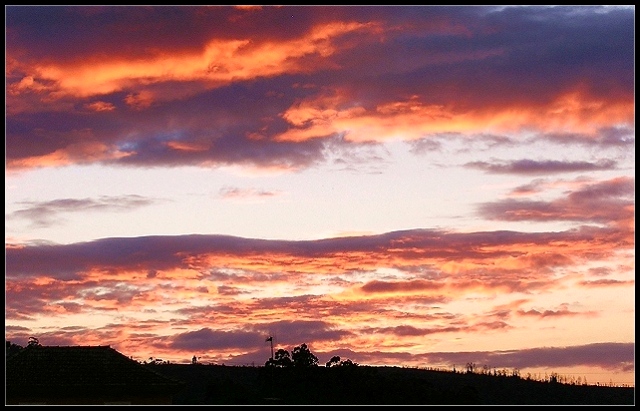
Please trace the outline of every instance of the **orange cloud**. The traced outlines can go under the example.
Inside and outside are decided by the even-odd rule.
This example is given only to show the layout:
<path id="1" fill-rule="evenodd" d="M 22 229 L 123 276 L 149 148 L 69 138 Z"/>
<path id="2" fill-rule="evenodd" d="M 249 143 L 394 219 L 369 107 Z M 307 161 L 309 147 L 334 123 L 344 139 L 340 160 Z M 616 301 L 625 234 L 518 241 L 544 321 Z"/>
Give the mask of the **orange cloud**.
<path id="1" fill-rule="evenodd" d="M 22 169 L 46 167 L 54 167 L 65 166 L 75 164 L 87 164 L 99 161 L 112 160 L 122 158 L 132 154 L 126 153 L 106 144 L 95 141 L 86 142 L 76 143 L 57 150 L 49 154 L 18 159 L 8 159 L 6 162 L 6 167 L 12 169 Z"/>
<path id="2" fill-rule="evenodd" d="M 8 88 L 9 93 L 13 95 L 20 95 L 23 91 L 28 90 L 37 91 L 35 92 L 46 90 L 47 88 L 45 85 L 35 80 L 33 76 L 25 76 L 17 83 L 11 84 Z"/>
<path id="3" fill-rule="evenodd" d="M 177 141 L 170 141 L 165 143 L 166 146 L 174 150 L 180 151 L 197 152 L 205 151 L 210 150 L 211 144 L 207 143 L 191 142 Z"/>
<path id="4" fill-rule="evenodd" d="M 111 111 L 115 110 L 115 106 L 111 103 L 100 101 L 95 101 L 97 102 L 90 103 L 85 106 L 87 108 L 92 111 L 100 112 L 105 111 Z"/>
<path id="5" fill-rule="evenodd" d="M 453 104 L 424 104 L 417 95 L 407 100 L 384 103 L 371 110 L 349 104 L 349 99 L 344 92 L 339 92 L 334 96 L 320 96 L 300 102 L 283 113 L 282 117 L 294 126 L 275 137 L 279 141 L 301 141 L 329 136 L 338 133 L 344 133 L 347 140 L 357 142 L 399 140 L 416 140 L 430 134 L 453 132 L 463 133 L 494 132 L 506 132 L 533 129 L 543 132 L 563 132 L 582 133 L 595 136 L 599 129 L 606 126 L 615 126 L 622 123 L 633 124 L 635 106 L 633 101 L 601 101 L 578 90 L 565 94 L 561 94 L 547 106 L 491 107 L 487 109 L 478 108 L 462 109 Z"/>
<path id="6" fill-rule="evenodd" d="M 48 91 L 52 97 L 73 96 L 86 97 L 110 93 L 166 81 L 201 81 L 213 87 L 237 81 L 288 73 L 312 71 L 308 61 L 301 61 L 305 56 L 316 55 L 325 57 L 336 52 L 334 39 L 345 34 L 359 30 L 372 30 L 372 24 L 337 22 L 316 26 L 303 37 L 279 42 L 265 42 L 261 43 L 246 39 L 211 39 L 200 53 L 164 53 L 132 59 L 105 60 L 104 56 L 61 65 L 46 63 L 29 68 L 33 74 L 8 87 L 16 95 L 30 88 L 43 92 Z M 149 96 L 139 93 L 127 96 L 127 103 L 141 109 L 150 102 Z"/>
<path id="7" fill-rule="evenodd" d="M 124 101 L 130 106 L 135 109 L 140 110 L 147 108 L 151 106 L 155 99 L 155 95 L 147 90 L 143 90 L 137 93 L 131 93 L 126 96 Z"/>

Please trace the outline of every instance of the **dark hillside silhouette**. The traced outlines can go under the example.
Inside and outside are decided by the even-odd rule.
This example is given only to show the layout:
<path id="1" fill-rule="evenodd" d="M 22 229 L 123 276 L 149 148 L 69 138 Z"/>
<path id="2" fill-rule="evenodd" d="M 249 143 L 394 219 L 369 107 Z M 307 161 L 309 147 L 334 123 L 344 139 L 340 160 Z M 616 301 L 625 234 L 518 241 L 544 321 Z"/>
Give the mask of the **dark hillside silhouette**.
<path id="1" fill-rule="evenodd" d="M 352 366 L 344 367 L 253 367 L 210 365 L 164 364 L 152 366 L 157 372 L 186 382 L 186 388 L 175 396 L 173 404 L 250 405 L 274 404 L 295 405 L 458 405 L 472 404 L 485 405 L 635 405 L 634 387 L 611 387 L 587 385 L 576 385 L 528 380 L 517 377 L 395 367 Z"/>
<path id="2" fill-rule="evenodd" d="M 90 404 L 120 403 L 141 404 L 211 405 L 263 405 L 267 404 L 304 405 L 635 405 L 635 388 L 563 383 L 555 372 L 545 382 L 522 377 L 516 372 L 476 372 L 475 364 L 469 363 L 464 372 L 399 367 L 367 366 L 334 355 L 324 366 L 318 366 L 318 359 L 305 344 L 295 347 L 291 356 L 287 350 L 279 350 L 261 367 L 212 365 L 200 364 L 195 354 L 190 364 L 175 364 L 152 357 L 149 362 L 140 363 L 106 346 L 88 346 L 56 347 L 42 346 L 34 337 L 25 348 L 6 340 L 7 403 Z"/>

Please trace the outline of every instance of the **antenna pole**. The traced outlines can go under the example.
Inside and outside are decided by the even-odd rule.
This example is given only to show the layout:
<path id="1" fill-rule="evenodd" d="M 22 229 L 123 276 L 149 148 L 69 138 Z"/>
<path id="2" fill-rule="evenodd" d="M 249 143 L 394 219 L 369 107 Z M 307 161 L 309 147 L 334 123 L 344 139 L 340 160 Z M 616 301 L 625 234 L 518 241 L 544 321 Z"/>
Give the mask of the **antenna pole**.
<path id="1" fill-rule="evenodd" d="M 272 363 L 274 359 L 273 344 L 273 336 L 270 336 L 266 338 L 265 342 L 268 341 L 270 342 L 271 352 L 271 359 Z"/>

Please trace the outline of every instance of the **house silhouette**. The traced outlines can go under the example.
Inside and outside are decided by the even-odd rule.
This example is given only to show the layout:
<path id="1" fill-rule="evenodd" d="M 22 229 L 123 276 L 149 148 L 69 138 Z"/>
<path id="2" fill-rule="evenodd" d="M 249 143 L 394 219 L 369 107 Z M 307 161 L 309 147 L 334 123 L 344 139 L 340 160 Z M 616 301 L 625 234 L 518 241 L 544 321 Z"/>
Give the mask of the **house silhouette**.
<path id="1" fill-rule="evenodd" d="M 32 346 L 21 350 L 6 359 L 6 404 L 98 405 L 119 404 L 144 405 L 151 404 L 172 404 L 172 397 L 185 387 L 185 383 L 160 374 L 115 350 L 109 346 Z"/>

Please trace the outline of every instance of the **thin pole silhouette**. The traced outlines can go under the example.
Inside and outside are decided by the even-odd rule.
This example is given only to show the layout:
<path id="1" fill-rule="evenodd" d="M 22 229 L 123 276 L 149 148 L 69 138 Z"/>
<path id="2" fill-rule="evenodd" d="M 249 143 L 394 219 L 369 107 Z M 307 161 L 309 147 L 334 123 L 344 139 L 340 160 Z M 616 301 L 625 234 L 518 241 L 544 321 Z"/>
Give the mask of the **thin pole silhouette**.
<path id="1" fill-rule="evenodd" d="M 265 342 L 269 341 L 270 342 L 271 352 L 271 358 L 272 362 L 274 360 L 273 343 L 273 336 L 270 336 L 266 338 Z"/>

